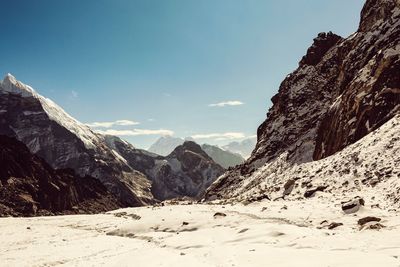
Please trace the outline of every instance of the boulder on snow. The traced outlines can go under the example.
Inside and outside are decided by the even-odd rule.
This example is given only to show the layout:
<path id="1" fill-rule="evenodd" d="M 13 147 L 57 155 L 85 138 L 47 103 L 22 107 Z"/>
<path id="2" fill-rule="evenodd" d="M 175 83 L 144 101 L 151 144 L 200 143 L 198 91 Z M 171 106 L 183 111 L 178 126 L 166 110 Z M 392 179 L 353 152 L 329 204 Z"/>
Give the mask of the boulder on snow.
<path id="1" fill-rule="evenodd" d="M 307 198 L 313 197 L 317 191 L 323 191 L 329 186 L 324 186 L 326 185 L 322 186 L 313 187 L 305 191 L 307 192 L 304 193 L 304 197 Z"/>
<path id="2" fill-rule="evenodd" d="M 349 214 L 357 212 L 361 207 L 362 206 L 364 206 L 365 202 L 361 197 L 357 197 L 349 201 L 343 202 L 342 203 L 342 210 L 347 214 Z"/>
<path id="3" fill-rule="evenodd" d="M 380 222 L 381 220 L 381 218 L 376 217 L 372 216 L 368 216 L 363 218 L 362 218 L 358 220 L 358 225 L 362 226 L 366 224 L 366 223 L 373 222 Z"/>
<path id="4" fill-rule="evenodd" d="M 290 194 L 294 188 L 295 184 L 295 179 L 289 179 L 284 185 L 284 191 L 282 195 L 282 197 L 283 197 Z"/>
<path id="5" fill-rule="evenodd" d="M 224 213 L 220 212 L 216 212 L 213 216 L 215 218 L 220 218 L 228 216 Z"/>
<path id="6" fill-rule="evenodd" d="M 337 222 L 333 222 L 329 224 L 327 228 L 331 230 L 338 227 L 343 225 L 343 223 Z"/>

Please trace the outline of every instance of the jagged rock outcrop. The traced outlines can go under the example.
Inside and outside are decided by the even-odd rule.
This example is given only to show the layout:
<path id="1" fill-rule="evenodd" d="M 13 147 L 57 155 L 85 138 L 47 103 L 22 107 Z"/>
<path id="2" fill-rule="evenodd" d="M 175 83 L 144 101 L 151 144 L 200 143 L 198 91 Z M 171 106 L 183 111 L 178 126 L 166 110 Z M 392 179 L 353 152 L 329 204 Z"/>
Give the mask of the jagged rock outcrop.
<path id="1" fill-rule="evenodd" d="M 0 216 L 25 216 L 59 214 L 86 213 L 92 213 L 106 211 L 122 207 L 124 206 L 108 192 L 101 182 L 91 177 L 79 177 L 72 169 L 56 170 L 52 168 L 42 159 L 37 156 L 32 154 L 25 145 L 15 139 L 0 134 Z"/>
<path id="2" fill-rule="evenodd" d="M 164 194 L 164 198 L 170 198 L 175 195 L 177 196 L 184 195 L 192 197 L 197 197 L 201 196 L 211 183 L 225 171 L 222 167 L 213 161 L 211 157 L 204 152 L 199 145 L 191 141 L 186 141 L 183 145 L 177 147 L 171 154 L 166 157 L 166 161 L 160 163 L 156 171 L 156 176 L 160 178 L 153 182 L 153 192 L 161 192 Z M 171 192 L 164 193 L 165 188 L 169 188 Z"/>
<path id="3" fill-rule="evenodd" d="M 224 172 L 224 168 L 214 162 L 212 158 L 197 144 L 191 141 L 186 141 L 181 145 L 175 148 L 174 151 L 165 157 L 143 150 L 134 148 L 132 145 L 117 137 L 113 136 L 106 136 L 107 143 L 111 147 L 124 158 L 131 167 L 140 171 L 148 176 L 152 182 L 152 186 L 151 190 L 153 194 L 158 200 L 162 200 L 187 196 L 196 198 L 202 195 L 207 187 Z"/>
<path id="4" fill-rule="evenodd" d="M 146 176 L 130 167 L 120 155 L 107 146 L 103 136 L 92 131 L 85 125 L 75 120 L 52 101 L 39 95 L 30 87 L 16 80 L 12 75 L 8 74 L 0 84 L 0 134 L 14 137 L 25 144 L 33 154 L 38 155 L 56 169 L 71 168 L 80 176 L 91 176 L 99 180 L 122 202 L 131 206 L 138 206 L 154 202 L 150 190 L 150 183 Z"/>
<path id="5" fill-rule="evenodd" d="M 266 164 L 271 164 L 275 161 L 283 162 L 288 166 L 325 158 L 352 144 L 381 126 L 400 112 L 400 0 L 367 0 L 362 12 L 359 30 L 347 38 L 342 38 L 332 33 L 320 33 L 295 71 L 287 76 L 280 86 L 278 94 L 272 98 L 273 105 L 268 112 L 266 121 L 259 126 L 257 133 L 257 145 L 251 156 L 245 163 L 226 173 L 214 183 L 208 191 L 208 195 L 226 196 L 243 182 L 247 187 L 256 186 L 256 182 L 249 184 L 244 181 L 255 176 L 254 172 Z"/>
<path id="6" fill-rule="evenodd" d="M 358 140 L 370 132 L 378 128 L 400 111 L 400 2 L 397 1 L 397 9 L 395 1 L 367 1 L 361 16 L 363 20 L 360 24 L 360 31 L 346 40 L 339 49 L 339 53 L 343 53 L 340 74 L 336 82 L 338 89 L 334 100 L 319 126 L 314 155 L 314 159 L 320 159 L 333 154 Z M 382 2 L 378 6 L 376 2 Z"/>

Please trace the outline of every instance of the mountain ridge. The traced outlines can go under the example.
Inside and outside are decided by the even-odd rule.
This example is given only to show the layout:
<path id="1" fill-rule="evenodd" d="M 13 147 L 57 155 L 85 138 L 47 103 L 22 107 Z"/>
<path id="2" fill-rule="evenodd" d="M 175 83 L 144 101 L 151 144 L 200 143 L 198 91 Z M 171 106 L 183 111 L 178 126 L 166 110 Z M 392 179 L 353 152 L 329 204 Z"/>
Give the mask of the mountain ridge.
<path id="1" fill-rule="evenodd" d="M 209 190 L 208 194 L 221 196 L 228 195 L 254 176 L 261 167 L 283 160 L 290 166 L 320 160 L 339 152 L 346 147 L 356 142 L 383 125 L 399 113 L 400 103 L 400 29 L 400 2 L 395 0 L 367 0 L 362 11 L 359 30 L 345 39 L 329 32 L 319 34 L 300 62 L 298 68 L 283 80 L 276 95 L 272 99 L 273 106 L 268 111 L 266 120 L 257 129 L 257 144 L 251 156 L 246 162 L 227 172 L 215 182 Z"/>

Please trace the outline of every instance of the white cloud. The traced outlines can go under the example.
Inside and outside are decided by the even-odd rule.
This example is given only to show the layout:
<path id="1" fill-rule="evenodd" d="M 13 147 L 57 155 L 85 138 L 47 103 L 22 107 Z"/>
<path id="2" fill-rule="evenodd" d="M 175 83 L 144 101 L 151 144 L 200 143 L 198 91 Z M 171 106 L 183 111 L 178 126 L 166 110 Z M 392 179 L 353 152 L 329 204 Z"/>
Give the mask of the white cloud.
<path id="1" fill-rule="evenodd" d="M 161 129 L 157 130 L 141 129 L 121 130 L 112 129 L 108 129 L 104 131 L 100 130 L 96 131 L 96 132 L 107 135 L 126 136 L 132 136 L 151 135 L 164 135 L 162 136 L 169 135 L 173 135 L 174 133 L 173 131 L 169 130 Z"/>
<path id="2" fill-rule="evenodd" d="M 237 139 L 241 139 L 246 137 L 244 133 L 238 132 L 229 132 L 225 133 L 216 133 L 204 134 L 200 134 L 192 135 L 191 137 L 195 139 L 207 139 L 224 140 Z"/>
<path id="3" fill-rule="evenodd" d="M 113 126 L 128 126 L 137 125 L 141 123 L 129 120 L 116 120 L 118 121 L 108 122 L 97 122 L 87 123 L 86 125 L 93 128 L 109 128 Z"/>
<path id="4" fill-rule="evenodd" d="M 234 106 L 243 105 L 244 103 L 240 101 L 236 100 L 232 101 L 226 101 L 213 104 L 209 104 L 210 107 L 217 107 Z"/>

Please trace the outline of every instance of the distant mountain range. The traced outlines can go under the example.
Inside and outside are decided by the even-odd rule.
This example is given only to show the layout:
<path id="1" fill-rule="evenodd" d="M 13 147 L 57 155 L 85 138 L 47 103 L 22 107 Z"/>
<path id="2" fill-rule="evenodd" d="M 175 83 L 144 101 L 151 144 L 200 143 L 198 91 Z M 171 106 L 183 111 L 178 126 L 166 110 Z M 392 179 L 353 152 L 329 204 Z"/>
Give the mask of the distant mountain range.
<path id="1" fill-rule="evenodd" d="M 185 140 L 182 138 L 170 136 L 162 136 L 154 143 L 149 147 L 148 151 L 162 156 L 166 156 L 170 154 L 176 147 L 183 144 Z"/>
<path id="2" fill-rule="evenodd" d="M 14 138 L 26 145 L 31 153 L 40 157 L 54 169 L 71 169 L 76 173 L 75 177 L 92 177 L 100 181 L 112 195 L 117 198 L 121 206 L 139 206 L 153 203 L 168 198 L 188 196 L 197 197 L 225 170 L 216 163 L 197 145 L 190 142 L 177 147 L 171 155 L 165 157 L 137 149 L 128 143 L 116 137 L 105 136 L 92 130 L 72 117 L 52 101 L 38 94 L 33 88 L 18 81 L 9 73 L 0 83 L 0 134 Z M 78 184 L 81 179 L 76 179 Z"/>
<path id="3" fill-rule="evenodd" d="M 224 168 L 215 162 L 203 151 L 199 145 L 191 141 L 186 141 L 181 145 L 177 146 L 169 155 L 163 156 L 152 153 L 145 150 L 137 149 L 127 142 L 115 136 L 106 136 L 106 141 L 109 146 L 126 160 L 128 165 L 144 174 L 150 179 L 152 184 L 151 191 L 155 198 L 161 200 L 187 196 L 197 198 L 201 196 L 209 185 L 219 176 L 223 174 Z"/>
<path id="4" fill-rule="evenodd" d="M 244 162 L 245 160 L 240 152 L 234 152 L 229 149 L 221 148 L 214 145 L 204 144 L 200 147 L 216 162 L 225 168 L 233 167 Z M 168 136 L 163 136 L 158 139 L 155 143 L 151 145 L 148 151 L 161 155 L 166 156 L 170 154 L 176 147 L 184 143 L 186 141 L 184 140 L 195 141 L 190 137 L 183 139 L 183 138 Z M 251 139 L 245 140 L 236 146 L 236 151 L 242 150 L 242 151 L 251 149 Z M 232 143 L 228 144 L 228 145 L 233 144 L 232 146 L 233 148 L 234 144 Z M 255 141 L 253 147 L 253 149 L 255 145 Z"/>
<path id="5" fill-rule="evenodd" d="M 230 142 L 229 144 L 222 146 L 223 149 L 231 152 L 240 154 L 242 157 L 246 159 L 250 157 L 252 152 L 254 149 L 257 141 L 257 137 L 251 137 L 238 142 L 239 141 Z"/>

